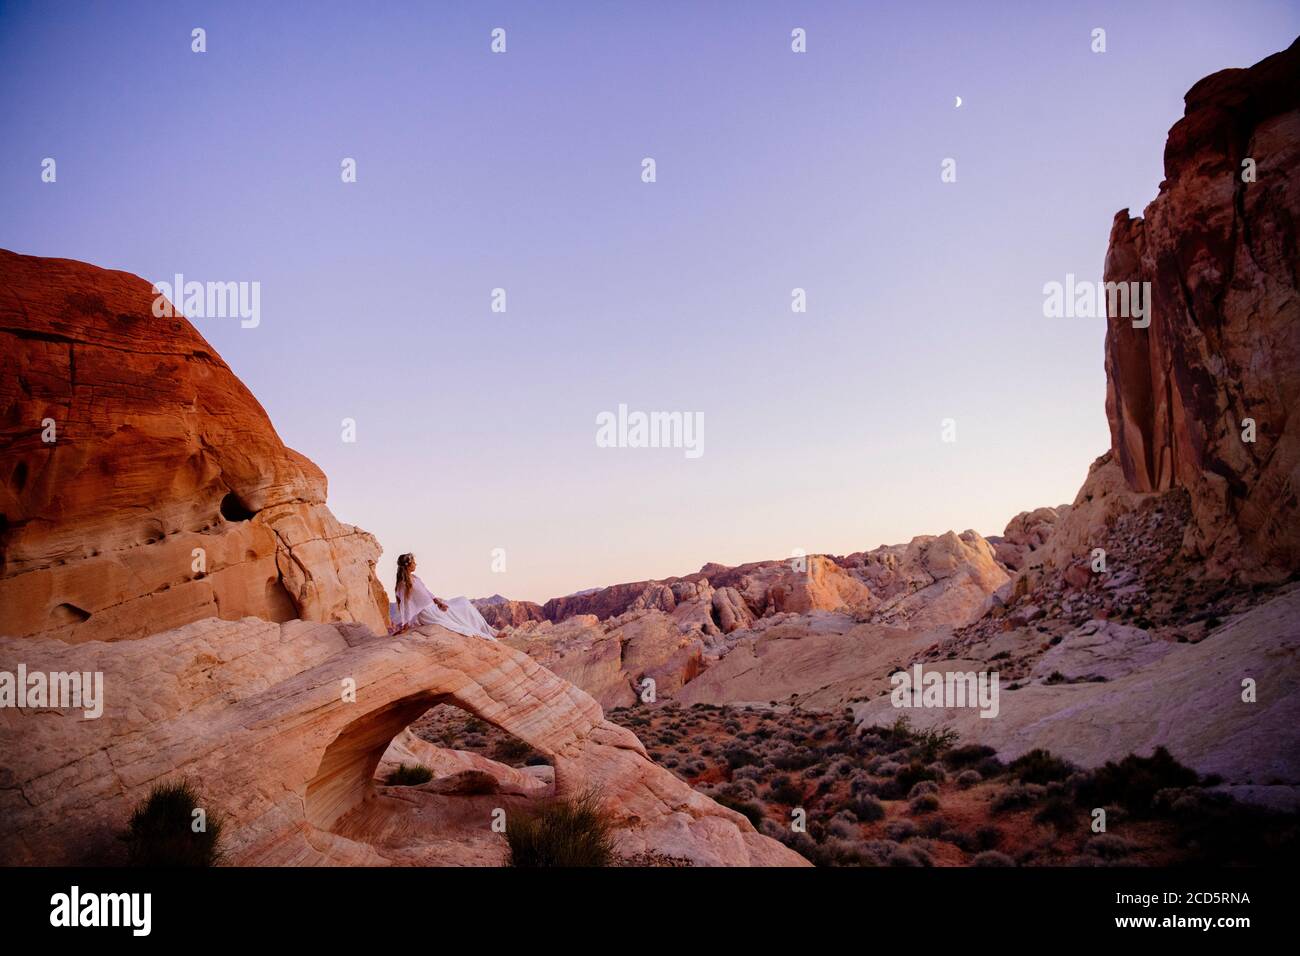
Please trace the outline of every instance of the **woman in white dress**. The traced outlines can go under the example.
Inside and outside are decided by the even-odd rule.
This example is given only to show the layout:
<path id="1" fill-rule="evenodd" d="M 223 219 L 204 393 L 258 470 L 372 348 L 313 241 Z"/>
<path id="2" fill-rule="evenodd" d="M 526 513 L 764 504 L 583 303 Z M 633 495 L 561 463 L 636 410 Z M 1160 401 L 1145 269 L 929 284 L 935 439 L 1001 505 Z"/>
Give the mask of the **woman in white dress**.
<path id="1" fill-rule="evenodd" d="M 408 553 L 399 556 L 395 589 L 396 603 L 390 605 L 391 633 L 398 634 L 412 627 L 435 624 L 464 635 L 496 640 L 496 633 L 466 597 L 459 597 L 446 602 L 434 596 L 415 574 L 416 562 L 414 554 Z"/>

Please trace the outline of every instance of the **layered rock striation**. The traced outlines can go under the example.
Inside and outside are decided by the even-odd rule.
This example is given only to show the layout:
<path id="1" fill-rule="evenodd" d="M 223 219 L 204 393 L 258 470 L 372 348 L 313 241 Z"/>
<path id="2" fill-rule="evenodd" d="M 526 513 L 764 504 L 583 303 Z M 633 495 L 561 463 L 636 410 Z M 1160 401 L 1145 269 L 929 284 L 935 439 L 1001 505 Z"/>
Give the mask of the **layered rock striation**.
<path id="1" fill-rule="evenodd" d="M 50 639 L 0 638 L 0 663 L 23 659 L 30 671 L 103 673 L 103 713 L 88 720 L 83 711 L 57 708 L 0 709 L 0 750 L 21 756 L 0 769 L 0 856 L 9 864 L 120 863 L 124 849 L 117 839 L 133 809 L 157 783 L 190 781 L 210 814 L 224 819 L 224 863 L 239 865 L 499 864 L 506 858 L 505 836 L 493 830 L 494 811 L 525 812 L 531 800 L 597 790 L 613 820 L 617 848 L 629 856 L 650 851 L 704 865 L 804 865 L 806 861 L 652 762 L 633 733 L 606 721 L 596 700 L 525 655 L 498 642 L 466 637 L 432 626 L 394 638 L 374 636 L 362 625 L 208 619 L 135 641 L 66 643 Z M 417 742 L 404 730 L 427 709 L 449 703 L 529 744 L 554 768 L 549 782 L 487 760 Z M 412 755 L 440 774 L 422 787 L 387 787 L 376 775 L 377 768 Z"/>
<path id="2" fill-rule="evenodd" d="M 1154 493 L 1182 487 L 1190 494 L 1194 520 L 1186 543 L 1217 575 L 1282 580 L 1300 567 L 1300 522 L 1297 518 L 1300 471 L 1300 263 L 1300 46 L 1299 42 L 1249 68 L 1220 71 L 1196 83 L 1185 96 L 1185 114 L 1170 130 L 1164 156 L 1165 178 L 1158 195 L 1137 219 L 1124 210 L 1115 216 L 1105 266 L 1106 282 L 1151 284 L 1150 325 L 1142 329 L 1124 314 L 1110 314 L 1106 341 L 1107 407 L 1114 454 L 1131 490 Z"/>

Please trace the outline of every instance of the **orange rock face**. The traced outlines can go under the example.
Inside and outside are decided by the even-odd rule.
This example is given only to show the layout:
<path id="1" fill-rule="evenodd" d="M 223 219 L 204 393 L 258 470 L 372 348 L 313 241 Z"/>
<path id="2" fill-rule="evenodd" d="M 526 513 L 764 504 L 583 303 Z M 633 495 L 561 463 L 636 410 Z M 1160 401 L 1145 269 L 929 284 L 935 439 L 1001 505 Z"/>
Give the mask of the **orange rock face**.
<path id="1" fill-rule="evenodd" d="M 0 635 L 43 635 L 67 641 L 131 639 L 207 617 L 354 621 L 385 629 L 387 600 L 372 570 L 381 550 L 372 536 L 337 521 L 325 506 L 326 478 L 310 460 L 284 446 L 259 403 L 186 318 L 155 318 L 151 284 L 141 278 L 68 260 L 36 258 L 0 251 Z"/>
<path id="2" fill-rule="evenodd" d="M 1151 283 L 1150 327 L 1134 328 L 1132 318 L 1111 315 L 1106 339 L 1107 405 L 1113 448 L 1130 488 L 1141 493 L 1183 487 L 1191 494 L 1195 528 L 1188 542 L 1214 572 L 1266 579 L 1284 578 L 1300 564 L 1300 527 L 1296 500 L 1300 488 L 1300 308 L 1297 271 L 1300 246 L 1300 41 L 1248 69 L 1225 70 L 1201 80 L 1187 94 L 1185 115 L 1170 131 L 1165 152 L 1165 181 L 1139 220 L 1122 211 L 1115 217 L 1105 269 L 1106 281 Z"/>

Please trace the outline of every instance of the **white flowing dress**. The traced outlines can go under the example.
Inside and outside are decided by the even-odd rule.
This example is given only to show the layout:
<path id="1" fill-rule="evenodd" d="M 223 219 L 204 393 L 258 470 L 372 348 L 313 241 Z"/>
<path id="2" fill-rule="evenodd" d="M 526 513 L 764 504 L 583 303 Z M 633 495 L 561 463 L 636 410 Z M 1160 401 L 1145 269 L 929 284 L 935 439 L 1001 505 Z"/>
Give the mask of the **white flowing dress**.
<path id="1" fill-rule="evenodd" d="M 443 611 L 438 608 L 431 593 L 418 577 L 413 575 L 411 592 L 406 597 L 399 593 L 397 602 L 390 605 L 390 616 L 395 631 L 406 626 L 418 627 L 423 625 L 436 624 L 463 635 L 495 640 L 496 633 L 467 598 L 459 597 L 446 601 L 447 610 Z"/>

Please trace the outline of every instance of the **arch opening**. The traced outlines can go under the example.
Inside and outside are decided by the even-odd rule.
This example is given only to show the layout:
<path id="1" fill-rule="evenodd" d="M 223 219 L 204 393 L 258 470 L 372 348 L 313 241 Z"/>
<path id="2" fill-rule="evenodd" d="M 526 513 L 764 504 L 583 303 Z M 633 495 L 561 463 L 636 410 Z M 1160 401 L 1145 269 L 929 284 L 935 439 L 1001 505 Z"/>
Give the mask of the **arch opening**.
<path id="1" fill-rule="evenodd" d="M 310 825 L 356 838 L 358 827 L 344 821 L 387 788 L 385 774 L 376 776 L 391 746 L 398 756 L 390 756 L 391 770 L 410 753 L 413 762 L 429 765 L 433 780 L 423 795 L 429 800 L 448 800 L 492 793 L 511 800 L 545 796 L 553 792 L 555 770 L 545 755 L 448 694 L 420 692 L 385 704 L 348 723 L 325 750 L 315 776 L 307 783 L 305 815 Z M 392 830 L 391 822 L 382 827 L 370 819 L 361 830 Z"/>

